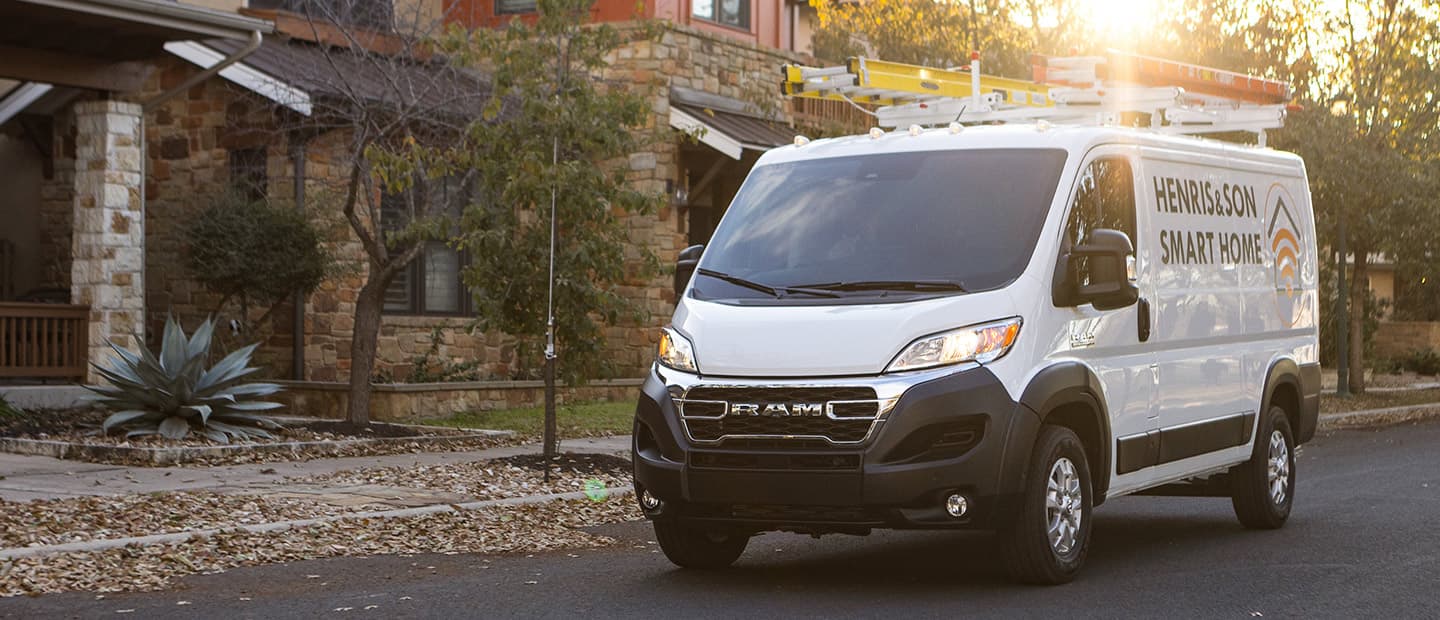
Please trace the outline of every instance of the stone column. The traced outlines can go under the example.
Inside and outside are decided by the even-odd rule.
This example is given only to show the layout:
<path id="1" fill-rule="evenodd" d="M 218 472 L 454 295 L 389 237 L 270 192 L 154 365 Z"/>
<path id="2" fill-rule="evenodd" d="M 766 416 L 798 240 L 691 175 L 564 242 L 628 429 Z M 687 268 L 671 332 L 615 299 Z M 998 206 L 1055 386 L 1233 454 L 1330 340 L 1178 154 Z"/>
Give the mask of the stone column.
<path id="1" fill-rule="evenodd" d="M 144 320 L 142 183 L 141 152 L 142 107 L 138 104 L 118 101 L 85 101 L 76 104 L 76 163 L 71 276 L 72 302 L 90 306 L 89 361 L 104 364 L 112 354 L 106 343 L 111 342 L 133 351 L 144 345 L 131 336 L 143 337 Z M 98 379 L 92 369 L 89 379 L 92 383 Z"/>

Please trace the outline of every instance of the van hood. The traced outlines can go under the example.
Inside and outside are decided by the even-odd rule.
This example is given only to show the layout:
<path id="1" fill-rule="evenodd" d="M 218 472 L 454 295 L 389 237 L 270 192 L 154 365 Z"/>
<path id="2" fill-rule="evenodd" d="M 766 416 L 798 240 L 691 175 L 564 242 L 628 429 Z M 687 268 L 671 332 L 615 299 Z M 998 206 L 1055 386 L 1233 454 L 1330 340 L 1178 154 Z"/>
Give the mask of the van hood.
<path id="1" fill-rule="evenodd" d="M 828 306 L 787 306 L 731 305 L 683 297 L 674 315 L 673 327 L 691 340 L 700 374 L 739 377 L 812 377 L 881 374 L 892 360 L 916 338 L 952 329 L 1018 315 L 1010 295 L 1001 290 L 898 303 Z"/>

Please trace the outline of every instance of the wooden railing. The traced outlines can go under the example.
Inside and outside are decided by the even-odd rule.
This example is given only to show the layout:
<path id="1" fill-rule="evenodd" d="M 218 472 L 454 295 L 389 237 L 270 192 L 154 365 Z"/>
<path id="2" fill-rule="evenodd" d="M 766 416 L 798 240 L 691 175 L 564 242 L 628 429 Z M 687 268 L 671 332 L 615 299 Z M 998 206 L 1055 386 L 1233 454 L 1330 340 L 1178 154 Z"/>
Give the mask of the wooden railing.
<path id="1" fill-rule="evenodd" d="M 811 137 L 823 137 L 858 134 L 863 133 L 875 126 L 874 118 L 845 101 L 798 98 L 791 98 L 791 112 L 797 128 Z"/>
<path id="2" fill-rule="evenodd" d="M 67 378 L 82 380 L 86 377 L 88 360 L 89 310 L 87 306 L 0 302 L 0 377 Z"/>

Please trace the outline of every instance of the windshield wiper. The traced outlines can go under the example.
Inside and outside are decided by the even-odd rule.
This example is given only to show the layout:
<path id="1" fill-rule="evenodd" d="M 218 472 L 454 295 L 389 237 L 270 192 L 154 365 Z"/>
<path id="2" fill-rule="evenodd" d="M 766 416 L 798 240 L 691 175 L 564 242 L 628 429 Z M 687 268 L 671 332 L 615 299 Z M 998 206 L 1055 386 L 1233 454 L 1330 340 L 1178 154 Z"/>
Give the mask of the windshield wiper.
<path id="1" fill-rule="evenodd" d="M 800 285 L 793 287 L 788 287 L 789 290 L 802 290 L 809 289 L 819 291 L 946 291 L 965 292 L 966 290 L 960 283 L 942 280 L 872 280 L 866 281 L 835 282 Z"/>
<path id="2" fill-rule="evenodd" d="M 737 276 L 704 268 L 698 268 L 697 273 L 743 287 L 764 293 L 779 298 L 783 297 L 782 293 L 798 293 L 824 297 L 839 297 L 835 293 L 823 290 L 805 290 L 805 287 L 790 287 L 786 286 L 778 287 L 768 285 Z"/>
<path id="3" fill-rule="evenodd" d="M 780 292 L 774 287 L 733 275 L 704 268 L 698 268 L 697 273 L 743 287 L 770 295 L 777 298 L 781 297 Z"/>

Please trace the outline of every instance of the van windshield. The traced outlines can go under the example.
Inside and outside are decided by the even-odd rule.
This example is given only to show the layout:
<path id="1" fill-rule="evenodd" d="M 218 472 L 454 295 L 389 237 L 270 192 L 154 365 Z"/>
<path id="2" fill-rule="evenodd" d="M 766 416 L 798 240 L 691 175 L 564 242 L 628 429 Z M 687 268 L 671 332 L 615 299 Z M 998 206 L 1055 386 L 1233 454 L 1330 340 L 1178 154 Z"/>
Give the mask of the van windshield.
<path id="1" fill-rule="evenodd" d="M 819 159 L 763 166 L 752 171 L 723 218 L 701 260 L 691 293 L 697 299 L 816 299 L 934 296 L 1001 288 L 1018 277 L 1030 259 L 1066 159 L 1066 151 L 1056 149 L 981 149 L 915 152 Z"/>

